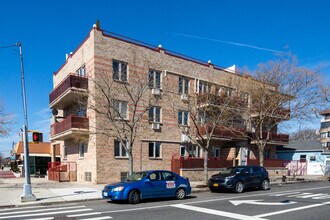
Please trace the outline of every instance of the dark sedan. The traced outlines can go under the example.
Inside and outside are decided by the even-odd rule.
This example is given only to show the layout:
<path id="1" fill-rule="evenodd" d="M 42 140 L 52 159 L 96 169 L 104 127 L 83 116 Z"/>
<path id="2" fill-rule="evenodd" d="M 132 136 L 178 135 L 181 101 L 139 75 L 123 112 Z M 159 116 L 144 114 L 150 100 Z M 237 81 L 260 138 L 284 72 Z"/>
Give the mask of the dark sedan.
<path id="1" fill-rule="evenodd" d="M 264 167 L 258 166 L 238 166 L 236 167 L 230 167 L 226 168 L 217 174 L 211 177 L 208 182 L 209 189 L 213 192 L 218 191 L 221 189 L 229 189 L 233 190 L 238 193 L 242 192 L 247 188 L 260 188 L 264 190 L 269 190 L 269 176 L 267 171 Z"/>

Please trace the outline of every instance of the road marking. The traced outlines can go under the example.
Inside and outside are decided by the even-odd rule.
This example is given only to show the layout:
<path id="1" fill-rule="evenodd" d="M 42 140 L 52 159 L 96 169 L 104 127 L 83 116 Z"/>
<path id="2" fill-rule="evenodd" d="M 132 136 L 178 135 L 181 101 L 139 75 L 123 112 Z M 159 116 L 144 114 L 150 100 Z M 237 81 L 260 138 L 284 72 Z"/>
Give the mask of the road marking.
<path id="1" fill-rule="evenodd" d="M 0 219 L 13 218 L 29 217 L 36 216 L 51 215 L 67 213 L 74 212 L 79 212 L 90 211 L 94 209 L 77 209 L 75 210 L 70 210 L 54 212 L 42 213 L 27 214 L 23 215 L 14 215 L 4 216 L 0 217 Z"/>
<path id="2" fill-rule="evenodd" d="M 56 210 L 71 209 L 79 208 L 83 208 L 86 206 L 73 206 L 71 207 L 66 207 L 50 208 L 46 209 L 32 210 L 16 211 L 12 212 L 0 213 L 0 216 L 7 215 L 21 214 L 26 213 L 37 212 L 52 211 Z"/>
<path id="3" fill-rule="evenodd" d="M 264 200 L 230 200 L 228 201 L 232 203 L 232 204 L 236 206 L 241 204 L 245 204 L 262 205 L 268 205 L 272 206 L 281 205 L 288 205 L 298 203 L 296 202 L 291 201 L 277 202 L 261 202 Z"/>
<path id="4" fill-rule="evenodd" d="M 239 214 L 228 212 L 220 211 L 211 209 L 203 208 L 195 206 L 183 205 L 184 204 L 179 204 L 177 205 L 172 205 L 172 207 L 174 207 L 188 210 L 205 213 L 208 214 L 220 216 L 232 218 L 242 220 L 240 219 L 249 220 L 262 220 L 262 218 L 250 216 Z"/>
<path id="5" fill-rule="evenodd" d="M 288 193 L 279 193 L 268 195 L 271 196 L 286 196 L 294 194 L 299 194 L 302 192 L 292 192 Z"/>
<path id="6" fill-rule="evenodd" d="M 320 206 L 329 205 L 330 203 L 330 202 L 325 202 L 325 203 L 309 205 L 310 206 L 305 206 L 289 209 L 279 211 L 268 213 L 263 214 L 254 216 L 254 217 L 258 217 L 260 218 L 270 216 L 286 213 L 296 211 L 303 210 L 311 208 L 319 207 Z"/>
<path id="7" fill-rule="evenodd" d="M 9 208 L 1 209 L 0 212 L 2 212 L 10 210 L 20 210 L 25 209 L 40 208 L 45 206 L 27 206 L 29 207 L 25 207 L 13 208 Z"/>
<path id="8" fill-rule="evenodd" d="M 179 204 L 187 204 L 185 205 L 193 204 L 206 203 L 210 202 L 227 200 L 232 199 L 237 199 L 244 198 L 261 196 L 268 195 L 272 195 L 275 193 L 271 192 L 273 193 L 259 193 L 251 195 L 245 195 L 230 197 L 225 197 L 213 199 L 203 200 L 190 202 L 186 202 L 178 203 Z M 173 206 L 171 205 L 160 205 L 158 206 L 152 206 L 137 208 L 129 209 L 125 209 L 109 211 L 101 212 L 104 213 L 118 213 L 123 212 L 138 211 L 152 209 L 163 208 Z M 322 187 L 319 187 L 311 188 L 296 190 L 283 191 L 282 193 L 298 192 L 299 194 L 299 191 L 304 191 L 315 190 L 319 189 L 330 188 L 330 186 L 326 186 Z"/>
<path id="9" fill-rule="evenodd" d="M 25 219 L 28 220 L 53 220 L 54 218 L 55 217 L 51 217 L 47 218 L 39 218 L 29 219 Z"/>
<path id="10" fill-rule="evenodd" d="M 104 217 L 90 218 L 88 218 L 88 220 L 101 220 L 108 219 L 112 219 L 112 217 L 108 216 L 104 216 Z M 83 218 L 82 220 L 84 220 Z M 87 220 L 87 219 L 86 219 L 86 220 Z"/>
<path id="11" fill-rule="evenodd" d="M 67 217 L 78 217 L 92 215 L 99 215 L 103 213 L 99 212 L 95 212 L 93 213 L 89 213 L 79 214 L 71 215 L 67 215 Z"/>

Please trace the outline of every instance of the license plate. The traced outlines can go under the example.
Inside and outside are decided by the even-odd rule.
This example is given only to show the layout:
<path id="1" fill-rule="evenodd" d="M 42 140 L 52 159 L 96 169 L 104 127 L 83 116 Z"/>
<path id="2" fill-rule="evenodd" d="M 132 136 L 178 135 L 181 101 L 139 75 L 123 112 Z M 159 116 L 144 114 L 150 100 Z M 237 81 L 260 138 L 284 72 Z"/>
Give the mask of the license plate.
<path id="1" fill-rule="evenodd" d="M 103 196 L 107 197 L 108 195 L 108 193 L 107 192 L 103 192 Z"/>
<path id="2" fill-rule="evenodd" d="M 212 185 L 215 187 L 217 187 L 220 186 L 216 183 Z"/>

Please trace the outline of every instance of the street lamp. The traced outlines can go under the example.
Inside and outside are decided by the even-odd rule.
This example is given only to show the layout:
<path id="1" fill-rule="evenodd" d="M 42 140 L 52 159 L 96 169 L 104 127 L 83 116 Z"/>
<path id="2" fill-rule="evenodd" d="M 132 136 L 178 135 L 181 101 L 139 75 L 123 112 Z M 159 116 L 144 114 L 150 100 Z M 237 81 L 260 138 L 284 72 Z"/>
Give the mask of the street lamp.
<path id="1" fill-rule="evenodd" d="M 23 193 L 21 196 L 21 202 L 34 201 L 36 201 L 36 198 L 34 194 L 32 194 L 31 182 L 30 175 L 30 168 L 28 162 L 29 158 L 28 137 L 28 120 L 27 115 L 26 96 L 25 87 L 24 68 L 23 59 L 22 44 L 23 43 L 19 42 L 15 45 L 20 48 L 19 49 L 20 60 L 21 72 L 22 95 L 23 102 L 24 120 L 23 133 L 24 153 L 24 161 L 25 179 L 25 183 L 23 189 Z"/>

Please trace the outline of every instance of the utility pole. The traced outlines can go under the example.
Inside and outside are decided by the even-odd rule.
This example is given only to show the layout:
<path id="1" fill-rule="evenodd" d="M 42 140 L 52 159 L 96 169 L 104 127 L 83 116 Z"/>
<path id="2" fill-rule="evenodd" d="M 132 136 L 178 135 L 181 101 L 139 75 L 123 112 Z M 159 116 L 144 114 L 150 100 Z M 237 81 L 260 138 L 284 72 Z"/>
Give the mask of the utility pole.
<path id="1" fill-rule="evenodd" d="M 25 179 L 25 183 L 23 189 L 23 193 L 21 197 L 21 202 L 36 201 L 36 198 L 34 194 L 32 194 L 31 182 L 30 175 L 30 169 L 28 161 L 29 159 L 28 137 L 28 119 L 27 114 L 26 95 L 25 88 L 24 67 L 23 60 L 22 43 L 20 42 L 15 44 L 17 45 L 15 46 L 19 47 L 20 62 L 21 69 L 21 73 L 22 93 L 23 104 L 24 118 L 23 133 L 24 153 L 24 161 Z"/>

